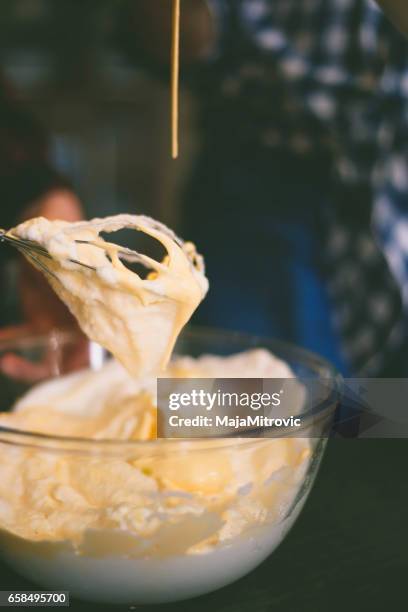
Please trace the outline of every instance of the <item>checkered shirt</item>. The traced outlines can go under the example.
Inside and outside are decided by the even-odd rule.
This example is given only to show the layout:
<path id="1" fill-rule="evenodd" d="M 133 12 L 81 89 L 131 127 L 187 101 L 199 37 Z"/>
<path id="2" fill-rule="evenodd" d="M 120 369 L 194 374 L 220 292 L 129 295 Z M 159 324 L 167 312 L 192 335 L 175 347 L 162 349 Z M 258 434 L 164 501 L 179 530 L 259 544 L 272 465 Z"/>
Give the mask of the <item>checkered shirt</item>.
<path id="1" fill-rule="evenodd" d="M 257 140 L 262 146 L 290 151 L 300 155 L 326 151 L 332 158 L 333 205 L 327 212 L 325 230 L 327 241 L 324 257 L 330 272 L 329 287 L 335 303 L 335 321 L 341 332 L 344 350 L 352 371 L 369 375 L 381 372 L 388 360 L 406 344 L 408 302 L 408 42 L 392 26 L 375 3 L 370 0 L 208 0 L 218 31 L 216 48 L 208 63 L 212 81 L 207 83 L 206 96 L 215 113 L 227 107 L 231 111 L 224 114 L 225 130 L 237 131 L 234 104 L 239 102 L 241 110 L 240 133 L 243 140 Z"/>

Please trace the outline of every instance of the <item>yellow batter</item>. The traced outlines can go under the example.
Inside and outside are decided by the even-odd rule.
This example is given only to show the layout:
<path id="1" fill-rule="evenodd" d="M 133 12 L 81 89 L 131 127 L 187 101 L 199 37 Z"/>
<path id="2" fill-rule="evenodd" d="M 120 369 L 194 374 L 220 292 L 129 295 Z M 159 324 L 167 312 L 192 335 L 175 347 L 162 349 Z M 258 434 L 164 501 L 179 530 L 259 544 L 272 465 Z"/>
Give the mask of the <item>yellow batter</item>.
<path id="1" fill-rule="evenodd" d="M 35 218 L 20 225 L 11 232 L 14 236 L 37 242 L 48 251 L 53 259 L 41 258 L 43 263 L 54 273 L 47 278 L 56 292 L 73 314 L 86 335 L 106 348 L 135 376 L 156 373 L 166 366 L 178 335 L 208 291 L 208 282 L 205 276 L 203 259 L 196 251 L 194 245 L 181 241 L 167 227 L 148 217 L 122 214 L 112 217 L 83 222 L 50 221 L 44 218 Z M 163 245 L 168 253 L 161 263 L 140 253 L 139 261 L 152 271 L 145 280 L 126 267 L 120 257 L 123 248 L 100 237 L 100 232 L 114 232 L 124 228 L 131 228 L 149 235 Z M 84 263 L 87 267 L 79 265 L 73 261 Z"/>
<path id="2" fill-rule="evenodd" d="M 123 447 L 123 452 L 95 454 L 56 453 L 28 447 L 0 446 L 0 526 L 2 531 L 33 542 L 68 542 L 87 555 L 104 541 L 109 552 L 115 549 L 134 555 L 188 553 L 200 553 L 240 535 L 250 527 L 283 518 L 303 481 L 310 457 L 310 441 L 301 439 L 174 441 L 156 440 L 156 374 L 166 366 L 177 336 L 207 291 L 203 261 L 192 244 L 180 242 L 169 229 L 146 217 L 121 215 L 84 223 L 51 222 L 41 218 L 29 221 L 12 230 L 14 235 L 37 242 L 46 248 L 53 259 L 45 262 L 55 276 L 49 278 L 53 287 L 75 316 L 86 334 L 112 352 L 115 358 L 98 371 L 82 371 L 37 385 L 17 403 L 12 412 L 0 415 L 0 425 L 26 431 L 99 440 L 146 441 L 146 445 Z M 225 377 L 284 378 L 292 375 L 287 365 L 262 348 L 229 357 L 174 358 L 163 375 L 174 377 Z M 123 227 L 132 227 L 148 234 L 162 243 L 169 255 L 160 263 L 144 259 L 153 271 L 145 281 L 124 266 L 119 257 L 121 248 L 100 238 L 99 231 L 114 231 Z M 81 266 L 71 260 L 80 261 L 93 268 Z M 99 534 L 91 547 L 92 534 Z"/>

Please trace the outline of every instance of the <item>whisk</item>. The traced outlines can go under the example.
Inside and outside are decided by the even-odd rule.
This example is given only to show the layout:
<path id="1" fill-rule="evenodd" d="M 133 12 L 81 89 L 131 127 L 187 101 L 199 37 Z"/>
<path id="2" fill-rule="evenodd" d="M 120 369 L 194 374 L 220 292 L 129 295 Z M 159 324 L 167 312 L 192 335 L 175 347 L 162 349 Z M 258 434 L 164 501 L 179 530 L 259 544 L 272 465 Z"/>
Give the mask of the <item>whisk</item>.
<path id="1" fill-rule="evenodd" d="M 0 242 L 5 242 L 14 247 L 35 264 L 44 274 L 53 276 L 57 280 L 59 280 L 57 276 L 46 264 L 43 260 L 53 260 L 52 255 L 42 246 L 37 242 L 16 237 L 9 231 L 0 228 Z M 124 247 L 120 247 L 118 254 L 119 257 L 131 263 L 139 263 L 148 269 L 156 269 L 165 268 L 164 265 L 145 255 Z M 103 242 L 101 243 L 84 240 L 75 240 L 75 243 L 89 245 L 104 249 Z M 70 257 L 68 261 L 88 269 L 95 271 L 95 267 Z M 106 252 L 106 257 L 111 261 L 110 255 Z"/>

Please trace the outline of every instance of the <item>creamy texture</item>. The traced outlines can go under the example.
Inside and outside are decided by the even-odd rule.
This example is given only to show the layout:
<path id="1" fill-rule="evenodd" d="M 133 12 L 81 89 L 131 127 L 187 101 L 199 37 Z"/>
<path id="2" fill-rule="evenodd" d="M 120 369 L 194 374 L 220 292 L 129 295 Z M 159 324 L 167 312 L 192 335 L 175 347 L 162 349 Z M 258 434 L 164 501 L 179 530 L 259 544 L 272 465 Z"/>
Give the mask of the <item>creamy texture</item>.
<path id="1" fill-rule="evenodd" d="M 9 537 L 2 542 L 3 554 L 9 564 L 28 579 L 49 589 L 69 590 L 71 595 L 86 600 L 117 604 L 149 604 L 175 601 L 204 594 L 224 586 L 240 578 L 252 570 L 275 550 L 293 524 L 302 508 L 306 495 L 303 496 L 290 515 L 283 521 L 250 530 L 245 537 L 238 538 L 228 545 L 215 548 L 205 554 L 143 557 L 139 559 L 120 556 L 114 553 L 101 557 L 78 555 L 72 549 L 60 548 L 55 544 L 46 545 Z"/>
<path id="2" fill-rule="evenodd" d="M 92 541 L 92 532 L 113 531 L 105 551 L 116 547 L 128 554 L 174 554 L 181 551 L 200 552 L 239 535 L 251 526 L 282 518 L 301 483 L 310 458 L 310 441 L 288 438 L 272 440 L 209 440 L 202 444 L 198 441 L 181 441 L 166 447 L 166 440 L 154 447 L 98 457 L 68 453 L 54 453 L 28 448 L 0 448 L 0 523 L 3 528 L 17 536 L 34 541 L 69 541 L 83 552 L 95 547 L 97 538 Z M 83 371 L 38 385 L 16 404 L 14 412 L 0 415 L 0 425 L 28 431 L 104 440 L 154 440 L 156 432 L 155 379 L 134 380 L 116 361 L 110 361 L 99 372 Z M 222 369 L 230 378 L 244 372 L 250 378 L 261 372 L 265 377 L 287 377 L 291 375 L 289 368 L 265 350 L 259 349 L 226 358 L 206 356 L 196 359 L 181 357 L 171 363 L 166 374 L 170 376 L 213 376 Z M 126 546 L 120 539 L 118 531 L 126 531 Z"/>
<path id="3" fill-rule="evenodd" d="M 179 333 L 207 292 L 208 282 L 204 274 L 204 262 L 192 244 L 181 240 L 167 227 L 148 217 L 124 214 L 85 222 L 70 223 L 63 221 L 50 221 L 44 218 L 35 218 L 20 225 L 9 232 L 14 236 L 37 243 L 47 250 L 52 259 L 36 254 L 37 260 L 29 260 L 42 271 L 44 264 L 51 272 L 47 277 L 54 290 L 68 307 L 87 336 L 105 347 L 135 376 L 142 376 L 159 371 L 165 368 Z M 127 250 L 100 237 L 100 232 L 115 232 L 124 228 L 131 228 L 144 233 L 157 240 L 168 252 L 161 263 L 141 253 L 134 255 Z M 150 273 L 147 278 L 143 278 L 125 266 L 122 260 L 137 262 L 148 269 Z"/>
<path id="4" fill-rule="evenodd" d="M 147 217 L 121 216 L 73 224 L 35 219 L 19 226 L 11 233 L 46 247 L 52 259 L 39 255 L 39 268 L 46 264 L 51 285 L 73 313 L 85 333 L 116 356 L 98 371 L 84 370 L 36 385 L 6 414 L 0 414 L 0 426 L 53 436 L 50 450 L 44 440 L 41 445 L 0 445 L 0 536 L 10 564 L 46 586 L 63 587 L 81 596 L 109 601 L 165 601 L 198 594 L 223 585 L 253 568 L 276 547 L 296 517 L 311 481 L 305 482 L 312 456 L 312 440 L 291 438 L 269 439 L 156 440 L 156 376 L 161 369 L 163 376 L 190 378 L 292 378 L 291 368 L 264 349 L 256 349 L 228 357 L 177 357 L 168 363 L 177 336 L 208 289 L 203 262 L 191 243 L 183 243 L 168 229 Z M 127 251 L 98 237 L 101 231 L 115 231 L 125 226 L 140 230 L 161 242 L 168 254 L 161 263 L 137 254 L 136 260 L 153 270 L 145 280 L 127 269 L 120 260 Z M 76 439 L 70 451 L 58 435 Z M 301 410 L 303 398 L 300 393 L 293 412 Z M 87 439 L 86 448 L 79 446 L 78 438 Z M 106 588 L 101 590 L 101 577 Z"/>

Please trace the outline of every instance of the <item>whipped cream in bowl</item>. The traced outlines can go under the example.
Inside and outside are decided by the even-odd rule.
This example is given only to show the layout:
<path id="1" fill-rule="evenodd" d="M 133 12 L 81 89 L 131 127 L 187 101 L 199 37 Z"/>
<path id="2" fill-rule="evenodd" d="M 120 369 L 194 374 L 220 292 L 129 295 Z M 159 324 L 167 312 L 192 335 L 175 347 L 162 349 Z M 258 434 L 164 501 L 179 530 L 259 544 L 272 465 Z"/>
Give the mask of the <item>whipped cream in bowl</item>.
<path id="1" fill-rule="evenodd" d="M 67 590 L 75 597 L 108 603 L 159 603 L 185 599 L 215 590 L 247 574 L 272 553 L 295 522 L 311 488 L 326 443 L 321 434 L 337 404 L 336 373 L 324 360 L 286 344 L 244 335 L 206 329 L 180 331 L 208 289 L 203 263 L 192 244 L 183 242 L 151 219 L 124 216 L 97 221 L 51 227 L 39 219 L 13 230 L 18 236 L 44 244 L 53 258 L 53 286 L 71 310 L 90 339 L 81 343 L 81 360 L 68 360 L 77 345 L 77 336 L 64 332 L 0 343 L 0 354 L 11 350 L 34 361 L 47 362 L 50 366 L 46 379 L 31 385 L 5 381 L 0 416 L 0 555 L 22 575 L 45 588 Z M 233 435 L 215 439 L 157 439 L 156 378 L 293 378 L 297 376 L 326 379 L 328 392 L 324 416 L 313 429 L 316 436 L 248 438 Z M 168 254 L 144 285 L 122 270 L 114 247 L 79 245 L 76 240 L 99 242 L 99 228 L 111 228 L 125 225 L 155 233 L 162 240 Z M 69 261 L 84 258 L 95 270 L 80 269 Z M 135 315 L 145 321 L 145 325 L 132 326 Z M 121 329 L 129 332 L 126 338 L 115 337 Z M 294 407 L 299 415 L 304 407 Z"/>

